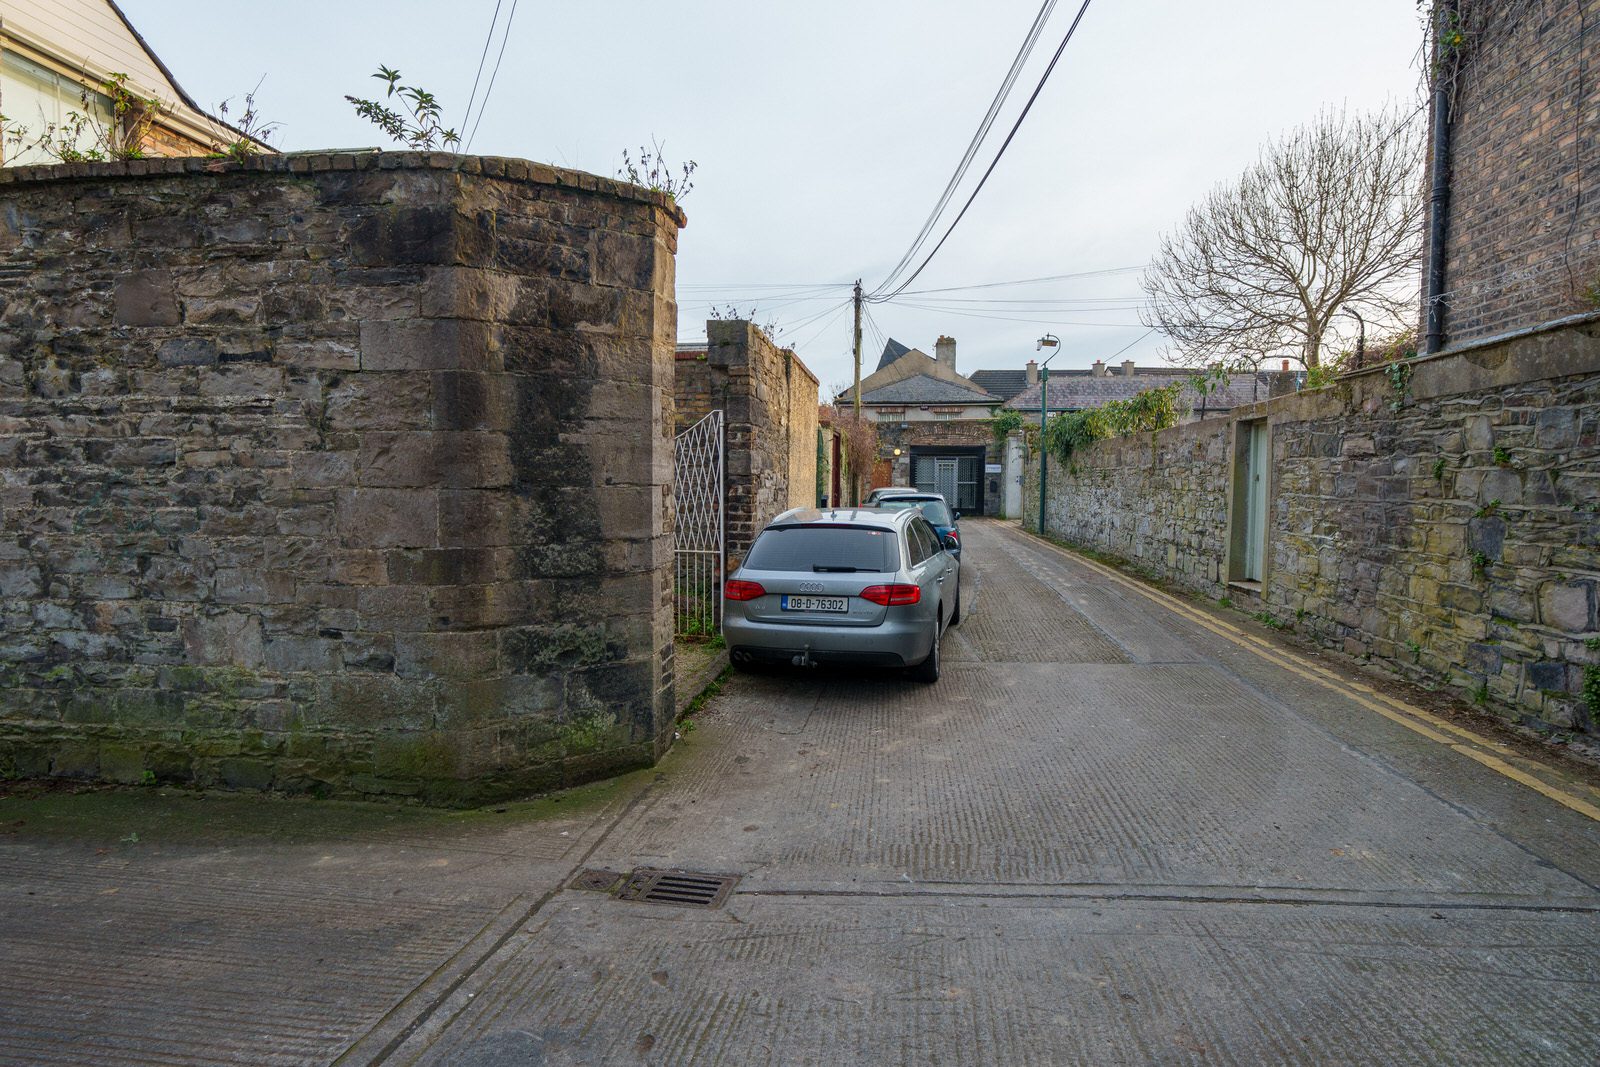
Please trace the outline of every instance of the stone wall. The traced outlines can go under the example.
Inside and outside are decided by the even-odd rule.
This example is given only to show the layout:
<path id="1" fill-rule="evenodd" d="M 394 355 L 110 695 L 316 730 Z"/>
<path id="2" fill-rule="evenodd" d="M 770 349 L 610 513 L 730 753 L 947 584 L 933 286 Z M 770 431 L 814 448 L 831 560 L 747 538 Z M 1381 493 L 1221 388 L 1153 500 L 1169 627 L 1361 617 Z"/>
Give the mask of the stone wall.
<path id="1" fill-rule="evenodd" d="M 778 348 L 755 324 L 741 320 L 712 320 L 707 322 L 708 346 L 704 373 L 713 376 L 711 389 L 726 396 L 726 552 L 730 568 L 742 557 L 758 532 L 779 513 L 792 507 L 814 505 L 818 383 L 792 350 Z"/>
<path id="2" fill-rule="evenodd" d="M 682 215 L 659 193 L 521 161 L 433 153 L 265 156 L 246 165 L 171 160 L 0 170 L 0 773 L 183 782 L 456 802 L 521 793 L 653 762 L 671 738 L 670 486 L 674 252 Z"/>
<path id="3" fill-rule="evenodd" d="M 1596 308 L 1594 286 L 1600 283 L 1600 199 L 1593 195 L 1594 174 L 1600 173 L 1600 92 L 1596 92 L 1595 71 L 1600 68 L 1600 0 L 1460 0 L 1463 40 L 1451 111 L 1449 221 L 1445 244 L 1446 343 L 1449 347 Z"/>
<path id="4" fill-rule="evenodd" d="M 1214 419 L 1131 438 L 1100 442 L 1063 464 L 1052 457 L 1048 478 L 1048 530 L 1054 536 L 1117 556 L 1194 591 L 1271 613 L 1281 624 L 1353 655 L 1376 658 L 1403 675 L 1456 686 L 1510 718 L 1588 732 L 1600 721 L 1600 394 L 1600 319 L 1468 351 L 1414 361 L 1403 397 L 1383 369 L 1346 376 L 1330 388 L 1276 399 Z M 1265 574 L 1260 597 L 1226 582 L 1236 430 L 1241 420 L 1268 420 L 1271 456 Z M 1037 521 L 1037 462 L 1023 496 L 1027 524 Z"/>
<path id="5" fill-rule="evenodd" d="M 815 506 L 817 502 L 819 381 L 791 350 L 786 350 L 785 366 L 787 393 L 785 403 L 787 408 L 788 474 L 788 506 Z"/>

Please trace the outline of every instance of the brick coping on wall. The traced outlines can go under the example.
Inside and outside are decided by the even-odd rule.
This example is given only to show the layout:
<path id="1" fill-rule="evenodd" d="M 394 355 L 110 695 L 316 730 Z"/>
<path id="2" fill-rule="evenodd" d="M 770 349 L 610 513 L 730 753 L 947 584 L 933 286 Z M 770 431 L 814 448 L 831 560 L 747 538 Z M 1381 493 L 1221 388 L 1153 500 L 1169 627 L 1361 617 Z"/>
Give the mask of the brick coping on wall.
<path id="1" fill-rule="evenodd" d="M 687 225 L 687 216 L 667 193 L 575 170 L 508 157 L 468 155 L 435 151 L 385 151 L 378 149 L 257 154 L 244 161 L 227 158 L 195 157 L 167 157 L 121 161 L 55 164 L 0 168 L 0 185 L 114 178 L 167 177 L 184 174 L 219 174 L 237 172 L 304 174 L 324 172 L 417 169 L 445 170 L 537 185 L 558 186 L 652 204 L 666 211 L 681 229 Z"/>

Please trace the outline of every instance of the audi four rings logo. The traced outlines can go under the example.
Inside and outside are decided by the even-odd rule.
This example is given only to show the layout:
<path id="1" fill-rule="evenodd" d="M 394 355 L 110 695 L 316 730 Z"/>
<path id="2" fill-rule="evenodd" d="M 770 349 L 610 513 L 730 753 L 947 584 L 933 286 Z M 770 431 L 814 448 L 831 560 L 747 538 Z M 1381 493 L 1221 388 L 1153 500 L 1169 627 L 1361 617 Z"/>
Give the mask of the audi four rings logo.
<path id="1" fill-rule="evenodd" d="M 814 582 L 801 582 L 800 587 L 801 591 L 805 593 L 819 593 L 823 592 L 825 587 L 822 583 Z"/>

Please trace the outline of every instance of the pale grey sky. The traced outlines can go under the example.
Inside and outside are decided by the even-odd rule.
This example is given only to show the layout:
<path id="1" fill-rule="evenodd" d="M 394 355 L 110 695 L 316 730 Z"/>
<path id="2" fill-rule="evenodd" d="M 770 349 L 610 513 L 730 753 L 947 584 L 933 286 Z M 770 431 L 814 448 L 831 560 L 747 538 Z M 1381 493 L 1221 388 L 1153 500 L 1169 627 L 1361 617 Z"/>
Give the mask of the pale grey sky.
<path id="1" fill-rule="evenodd" d="M 822 0 L 782 3 L 501 0 L 501 25 L 516 2 L 509 43 L 472 150 L 528 158 L 615 176 L 622 149 L 662 139 L 668 159 L 698 161 L 678 263 L 680 338 L 699 338 L 711 303 L 774 318 L 826 387 L 850 378 L 848 283 L 860 276 L 870 291 L 901 257 L 946 184 L 1040 5 L 1038 0 Z M 1422 32 L 1411 0 L 1218 0 L 1094 0 L 1049 83 L 966 219 L 911 289 L 924 290 L 1143 266 L 1157 241 L 1212 184 L 1235 177 L 1269 140 L 1328 106 L 1364 109 L 1418 103 L 1415 55 Z M 369 75 L 383 62 L 437 94 L 454 122 L 464 110 L 496 0 L 395 0 L 119 0 L 125 12 L 196 100 L 207 107 L 254 87 L 263 116 L 283 123 L 274 143 L 282 149 L 383 145 L 381 134 L 354 115 L 342 96 L 379 91 Z M 1062 336 L 1065 350 L 1052 366 L 1085 366 L 1098 357 L 1157 362 L 1163 343 L 1137 323 L 1138 273 L 1124 272 L 1024 286 L 925 294 L 871 307 L 863 361 L 870 372 L 885 335 L 928 351 L 941 333 L 957 337 L 960 370 L 1022 366 L 1044 331 Z M 959 207 L 1026 100 L 1082 0 L 1062 0 L 956 202 Z"/>

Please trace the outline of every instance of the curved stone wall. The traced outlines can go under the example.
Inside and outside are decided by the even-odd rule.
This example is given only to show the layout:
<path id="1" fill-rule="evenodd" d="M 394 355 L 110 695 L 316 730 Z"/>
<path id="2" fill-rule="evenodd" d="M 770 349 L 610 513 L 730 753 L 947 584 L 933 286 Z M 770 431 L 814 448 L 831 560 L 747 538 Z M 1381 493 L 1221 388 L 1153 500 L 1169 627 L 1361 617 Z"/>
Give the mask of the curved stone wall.
<path id="1" fill-rule="evenodd" d="M 168 160 L 0 170 L 0 774 L 181 782 L 462 802 L 528 792 L 653 762 L 671 738 L 670 488 L 675 246 L 683 215 L 662 194 L 524 161 L 425 153 L 270 155 L 245 164 Z"/>

